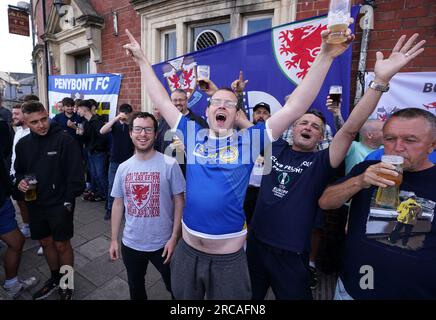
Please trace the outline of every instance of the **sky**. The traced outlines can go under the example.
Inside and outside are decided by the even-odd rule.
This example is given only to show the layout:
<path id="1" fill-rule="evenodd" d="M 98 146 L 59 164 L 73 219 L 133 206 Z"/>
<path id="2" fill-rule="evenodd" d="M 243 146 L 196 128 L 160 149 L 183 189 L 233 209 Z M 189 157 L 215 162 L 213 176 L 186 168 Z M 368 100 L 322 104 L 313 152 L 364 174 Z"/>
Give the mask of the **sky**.
<path id="1" fill-rule="evenodd" d="M 32 66 L 31 62 L 32 56 L 32 41 L 31 32 L 29 37 L 9 33 L 7 9 L 8 11 L 8 5 L 12 5 L 16 6 L 19 1 L 17 0 L 0 0 L 0 41 L 1 45 L 0 54 L 0 71 L 23 73 L 32 73 Z M 26 3 L 31 1 L 22 1 Z M 29 26 L 30 24 L 30 16 L 29 18 Z"/>

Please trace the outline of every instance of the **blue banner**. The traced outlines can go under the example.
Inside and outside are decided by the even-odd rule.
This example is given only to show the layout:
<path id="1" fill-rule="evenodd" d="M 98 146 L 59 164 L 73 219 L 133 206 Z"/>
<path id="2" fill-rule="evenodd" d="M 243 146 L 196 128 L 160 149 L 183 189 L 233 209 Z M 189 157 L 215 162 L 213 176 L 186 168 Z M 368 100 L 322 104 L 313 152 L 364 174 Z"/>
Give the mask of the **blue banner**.
<path id="1" fill-rule="evenodd" d="M 308 71 L 320 49 L 321 41 L 320 33 L 327 28 L 327 19 L 325 15 L 291 23 L 225 42 L 215 46 L 154 65 L 154 71 L 164 86 L 170 93 L 177 88 L 185 89 L 189 95 L 189 106 L 195 113 L 204 117 L 208 96 L 197 87 L 197 66 L 206 65 L 210 67 L 210 79 L 219 87 L 230 87 L 231 82 L 239 77 L 239 71 L 243 70 L 244 78 L 249 80 L 244 93 L 244 105 L 251 119 L 253 107 L 259 102 L 265 102 L 270 104 L 272 114 L 284 104 L 284 98 L 293 91 L 302 80 Z M 330 126 L 334 128 L 333 117 L 324 104 L 331 85 L 342 85 L 342 113 L 345 120 L 348 116 L 350 93 L 350 80 L 352 51 L 350 47 L 347 51 L 335 60 L 315 101 L 312 106 L 324 113 Z M 352 9 L 352 17 L 356 18 L 360 7 L 355 5 Z M 354 31 L 354 24 L 349 28 Z"/>
<path id="2" fill-rule="evenodd" d="M 78 74 L 74 75 L 57 75 L 49 76 L 49 94 L 50 116 L 53 116 L 58 113 L 57 103 L 65 97 L 70 97 L 74 99 L 93 99 L 97 101 L 99 105 L 97 110 L 97 114 L 112 118 L 115 116 L 117 104 L 121 83 L 121 75 L 115 74 Z"/>

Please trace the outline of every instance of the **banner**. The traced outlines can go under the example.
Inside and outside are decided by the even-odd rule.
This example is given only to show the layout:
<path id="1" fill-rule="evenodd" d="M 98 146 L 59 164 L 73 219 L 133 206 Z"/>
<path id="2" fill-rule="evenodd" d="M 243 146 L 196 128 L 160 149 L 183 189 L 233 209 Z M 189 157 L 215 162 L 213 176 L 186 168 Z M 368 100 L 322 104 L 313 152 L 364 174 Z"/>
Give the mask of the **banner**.
<path id="1" fill-rule="evenodd" d="M 121 75 L 115 74 L 80 74 L 76 75 L 63 75 L 49 76 L 49 108 L 50 118 L 60 112 L 56 104 L 65 97 L 69 97 L 73 99 L 93 99 L 97 101 L 98 105 L 97 114 L 101 116 L 111 119 L 115 116 L 117 107 L 118 98 L 121 82 Z"/>
<path id="2" fill-rule="evenodd" d="M 219 87 L 230 87 L 231 83 L 239 77 L 239 71 L 243 70 L 244 78 L 249 80 L 244 93 L 244 105 L 251 119 L 253 106 L 262 101 L 270 104 L 272 114 L 284 105 L 284 98 L 293 91 L 305 76 L 320 50 L 321 40 L 320 32 L 328 27 L 326 15 L 287 24 L 239 38 L 228 41 L 201 51 L 191 53 L 153 66 L 154 70 L 166 89 L 171 93 L 177 88 L 185 89 L 189 95 L 189 106 L 196 114 L 205 117 L 205 110 L 207 106 L 207 95 L 197 87 L 197 65 L 210 65 L 210 79 Z M 351 46 L 346 52 L 336 59 L 332 65 L 324 83 L 312 107 L 322 111 L 331 127 L 334 128 L 333 117 L 325 105 L 330 86 L 339 85 L 343 86 L 342 111 L 345 120 L 348 116 L 350 93 L 351 54 Z M 353 6 L 352 15 L 355 20 L 360 6 Z M 350 25 L 352 31 L 355 25 Z"/>
<path id="3" fill-rule="evenodd" d="M 396 74 L 390 81 L 390 87 L 389 91 L 383 94 L 374 112 L 370 118 L 373 119 L 379 119 L 385 121 L 391 113 L 403 108 L 414 107 L 426 110 L 436 115 L 436 72 L 406 72 Z M 365 73 L 365 88 L 367 89 L 370 81 L 374 79 L 374 72 Z"/>

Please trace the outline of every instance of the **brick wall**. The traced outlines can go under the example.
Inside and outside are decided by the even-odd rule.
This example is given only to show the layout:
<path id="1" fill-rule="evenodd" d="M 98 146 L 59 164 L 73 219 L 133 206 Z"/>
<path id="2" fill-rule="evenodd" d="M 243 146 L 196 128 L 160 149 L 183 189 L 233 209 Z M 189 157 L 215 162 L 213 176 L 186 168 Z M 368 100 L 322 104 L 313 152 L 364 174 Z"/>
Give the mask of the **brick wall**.
<path id="1" fill-rule="evenodd" d="M 420 38 L 428 40 L 425 46 L 425 51 L 401 71 L 406 72 L 436 71 L 436 2 L 433 0 L 376 0 L 377 8 L 374 9 L 374 30 L 371 30 L 367 59 L 367 71 L 372 71 L 375 63 L 375 55 L 376 51 L 381 50 L 386 56 L 402 34 L 411 35 L 416 32 L 420 33 Z M 297 8 L 297 20 L 327 13 L 328 9 L 329 1 L 323 0 L 299 0 Z M 351 93 L 351 101 L 354 101 L 355 86 L 360 48 L 361 35 L 362 33 L 358 24 L 356 24 L 356 40 L 353 46 L 353 52 Z M 362 4 L 365 2 L 358 0 L 354 0 L 352 4 Z"/>
<path id="2" fill-rule="evenodd" d="M 122 79 L 118 104 L 127 103 L 131 104 L 135 110 L 140 110 L 141 106 L 141 82 L 139 69 L 130 57 L 126 56 L 125 52 L 122 48 L 122 44 L 126 44 L 128 40 L 124 30 L 127 28 L 139 42 L 140 40 L 140 18 L 133 9 L 128 0 L 108 0 L 104 1 L 96 0 L 90 0 L 95 10 L 105 19 L 105 25 L 102 31 L 102 62 L 97 68 L 99 73 L 119 73 L 123 75 Z M 117 12 L 118 16 L 118 36 L 114 36 L 113 17 L 112 12 Z"/>

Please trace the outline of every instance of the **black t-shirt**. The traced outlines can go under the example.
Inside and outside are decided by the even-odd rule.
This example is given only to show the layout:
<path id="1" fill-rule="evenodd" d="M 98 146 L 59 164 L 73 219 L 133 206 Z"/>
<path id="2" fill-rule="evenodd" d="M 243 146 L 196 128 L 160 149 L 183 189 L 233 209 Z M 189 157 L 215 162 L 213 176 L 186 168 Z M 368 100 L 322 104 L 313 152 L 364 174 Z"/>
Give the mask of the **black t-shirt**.
<path id="1" fill-rule="evenodd" d="M 340 276 L 348 293 L 355 299 L 436 299 L 436 223 L 434 218 L 436 199 L 436 165 L 431 168 L 417 172 L 403 172 L 403 181 L 400 187 L 400 201 L 405 201 L 415 194 L 422 211 L 415 224 L 405 225 L 399 225 L 397 211 L 381 208 L 376 205 L 374 199 L 377 188 L 373 187 L 361 190 L 352 199 L 350 210 L 343 269 Z M 345 180 L 361 174 L 371 165 L 379 161 L 365 161 L 355 166 Z M 374 282 L 373 289 L 361 289 L 362 277 L 369 275 L 368 266 L 372 269 Z M 393 236 L 393 232 L 396 226 L 402 228 L 398 238 Z"/>
<path id="2" fill-rule="evenodd" d="M 111 133 L 112 137 L 112 144 L 111 148 L 110 161 L 120 164 L 130 158 L 133 154 L 134 150 L 134 146 L 130 137 L 129 130 L 129 126 L 126 124 L 121 124 L 118 120 L 112 127 Z"/>
<path id="3" fill-rule="evenodd" d="M 256 206 L 251 225 L 252 230 L 257 238 L 263 242 L 277 248 L 295 252 L 308 252 L 310 248 L 310 237 L 318 207 L 318 200 L 329 180 L 337 172 L 330 166 L 329 149 L 316 152 L 298 152 L 293 150 L 286 141 L 280 139 L 272 144 L 272 166 L 271 173 L 263 176 Z"/>

